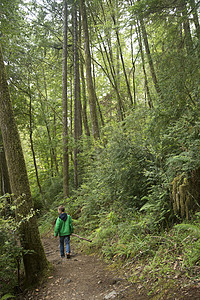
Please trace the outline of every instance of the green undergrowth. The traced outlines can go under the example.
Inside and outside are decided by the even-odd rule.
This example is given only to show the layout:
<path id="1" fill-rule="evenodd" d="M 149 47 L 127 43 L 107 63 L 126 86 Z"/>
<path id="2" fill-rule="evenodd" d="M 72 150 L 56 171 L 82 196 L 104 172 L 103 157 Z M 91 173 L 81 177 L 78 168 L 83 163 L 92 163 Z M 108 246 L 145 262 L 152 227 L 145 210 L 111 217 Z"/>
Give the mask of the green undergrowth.
<path id="1" fill-rule="evenodd" d="M 131 217 L 123 218 L 119 218 L 117 213 L 111 212 L 106 215 L 102 218 L 98 227 L 93 231 L 89 237 L 94 241 L 91 244 L 84 242 L 81 247 L 89 254 L 95 253 L 102 256 L 105 260 L 119 270 L 121 270 L 131 282 L 135 283 L 143 289 L 148 291 L 149 296 L 154 296 L 159 295 L 160 297 L 170 290 L 175 290 L 185 283 L 190 284 L 195 284 L 200 282 L 200 225 L 198 215 L 194 221 L 189 223 L 182 223 L 173 227 L 169 231 L 155 232 L 150 232 L 144 217 L 136 213 Z"/>
<path id="2" fill-rule="evenodd" d="M 92 240 L 92 243 L 72 237 L 72 245 L 76 251 L 82 251 L 88 255 L 93 254 L 100 256 L 112 266 L 124 274 L 133 283 L 134 283 L 151 296 L 160 299 L 164 296 L 166 292 L 176 290 L 185 284 L 198 284 L 200 280 L 200 214 L 196 214 L 192 221 L 183 222 L 168 229 L 154 226 L 155 219 L 144 211 L 126 210 L 119 206 L 105 210 L 95 214 L 95 209 L 90 202 L 90 209 L 91 215 L 87 214 L 88 210 L 88 205 L 85 209 L 79 194 L 79 202 L 69 199 L 64 203 L 67 208 L 67 212 L 72 216 L 74 224 L 75 233 L 81 236 Z M 50 230 L 51 234 L 53 233 L 54 222 L 58 215 L 56 208 L 61 202 L 57 201 L 47 214 L 40 218 L 40 232 L 44 234 Z"/>

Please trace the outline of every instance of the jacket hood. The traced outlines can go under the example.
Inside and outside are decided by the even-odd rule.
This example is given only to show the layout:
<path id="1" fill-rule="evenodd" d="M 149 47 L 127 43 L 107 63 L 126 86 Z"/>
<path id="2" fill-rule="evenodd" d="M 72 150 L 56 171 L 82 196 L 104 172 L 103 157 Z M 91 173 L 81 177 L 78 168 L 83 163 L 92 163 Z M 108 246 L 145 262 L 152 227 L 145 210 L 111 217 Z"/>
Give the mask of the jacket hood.
<path id="1" fill-rule="evenodd" d="M 63 213 L 59 215 L 59 218 L 64 221 L 66 221 L 68 216 L 67 217 L 67 213 Z"/>

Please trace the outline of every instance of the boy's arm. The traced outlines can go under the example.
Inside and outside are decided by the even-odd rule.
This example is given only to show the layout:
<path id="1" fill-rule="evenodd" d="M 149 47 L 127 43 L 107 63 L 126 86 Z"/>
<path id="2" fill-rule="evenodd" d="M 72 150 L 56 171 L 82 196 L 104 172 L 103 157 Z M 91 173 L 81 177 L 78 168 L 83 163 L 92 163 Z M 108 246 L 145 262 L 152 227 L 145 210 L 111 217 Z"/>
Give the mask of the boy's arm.
<path id="1" fill-rule="evenodd" d="M 60 223 L 59 220 L 61 219 L 57 218 L 55 227 L 55 231 L 54 235 L 55 237 L 58 236 Z"/>

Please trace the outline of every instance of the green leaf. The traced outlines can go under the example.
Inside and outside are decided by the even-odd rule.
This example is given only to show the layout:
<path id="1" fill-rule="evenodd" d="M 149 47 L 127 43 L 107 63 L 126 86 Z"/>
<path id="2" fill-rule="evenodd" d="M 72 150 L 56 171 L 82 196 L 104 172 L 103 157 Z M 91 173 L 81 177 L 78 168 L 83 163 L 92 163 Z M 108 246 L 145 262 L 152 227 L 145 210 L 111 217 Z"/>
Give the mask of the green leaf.
<path id="1" fill-rule="evenodd" d="M 10 298 L 14 298 L 16 297 L 10 294 L 6 294 L 2 297 L 1 298 L 0 300 L 6 300 Z"/>

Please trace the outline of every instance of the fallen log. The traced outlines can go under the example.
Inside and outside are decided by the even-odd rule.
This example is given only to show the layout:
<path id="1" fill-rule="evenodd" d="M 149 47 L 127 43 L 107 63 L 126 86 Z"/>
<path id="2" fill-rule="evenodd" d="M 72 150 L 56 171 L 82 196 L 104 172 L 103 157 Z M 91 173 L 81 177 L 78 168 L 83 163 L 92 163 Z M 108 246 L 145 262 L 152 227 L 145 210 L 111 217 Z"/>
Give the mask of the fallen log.
<path id="1" fill-rule="evenodd" d="M 87 239 L 80 236 L 76 234 L 72 233 L 71 235 L 79 238 L 80 239 L 87 240 L 85 241 L 92 242 L 92 240 Z"/>

